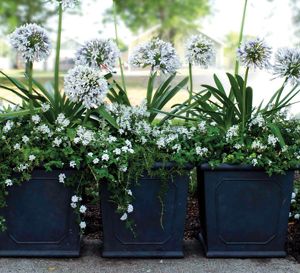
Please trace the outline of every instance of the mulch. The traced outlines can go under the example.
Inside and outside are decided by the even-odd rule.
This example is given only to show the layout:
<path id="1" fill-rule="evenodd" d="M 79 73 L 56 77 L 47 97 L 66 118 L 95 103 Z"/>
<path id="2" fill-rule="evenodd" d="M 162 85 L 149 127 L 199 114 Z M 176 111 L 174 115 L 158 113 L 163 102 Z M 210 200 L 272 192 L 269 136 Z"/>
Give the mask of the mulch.
<path id="1" fill-rule="evenodd" d="M 101 215 L 99 205 L 91 204 L 86 205 L 88 208 L 85 219 L 87 223 L 87 227 L 85 232 L 85 236 L 89 239 L 102 239 L 103 236 Z M 195 239 L 200 229 L 199 212 L 198 203 L 197 198 L 191 196 L 188 200 L 188 211 L 186 219 L 186 223 L 184 237 L 187 240 L 191 239 Z M 287 246 L 288 254 L 295 257 L 300 263 L 300 222 L 290 222 L 289 225 L 288 231 Z"/>

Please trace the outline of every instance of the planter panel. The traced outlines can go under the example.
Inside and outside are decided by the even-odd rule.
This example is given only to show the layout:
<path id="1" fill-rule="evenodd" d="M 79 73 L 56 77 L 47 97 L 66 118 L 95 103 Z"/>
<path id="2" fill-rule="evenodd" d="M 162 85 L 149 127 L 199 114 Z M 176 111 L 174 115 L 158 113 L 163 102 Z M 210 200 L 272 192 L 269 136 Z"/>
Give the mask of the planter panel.
<path id="1" fill-rule="evenodd" d="M 204 196 L 204 202 L 201 202 L 202 206 L 201 211 L 201 223 L 204 228 L 200 237 L 203 241 L 206 251 L 207 257 L 283 257 L 286 255 L 285 248 L 285 243 L 287 230 L 291 196 L 293 185 L 294 171 L 289 171 L 284 175 L 275 175 L 270 177 L 262 170 L 243 168 L 233 170 L 225 167 L 212 170 L 205 168 L 198 168 L 198 174 L 199 196 Z"/>
<path id="2" fill-rule="evenodd" d="M 62 184 L 58 182 L 58 176 L 62 171 L 46 172 L 42 170 L 35 170 L 30 181 L 24 182 L 19 186 L 14 186 L 9 189 L 9 194 L 7 198 L 7 207 L 1 210 L 1 214 L 6 218 L 7 230 L 0 234 L 0 256 L 34 256 L 57 257 L 78 257 L 80 252 L 80 241 L 79 230 L 73 210 L 70 206 L 71 197 L 75 192 L 71 189 L 66 187 Z M 72 175 L 74 171 L 63 171 L 67 176 Z"/>
<path id="3" fill-rule="evenodd" d="M 174 177 L 173 180 L 168 181 L 168 190 L 165 196 L 163 204 L 163 218 L 162 216 L 163 228 L 161 224 L 161 215 L 162 207 L 158 197 L 161 187 L 162 181 L 158 178 L 152 178 L 146 175 L 138 181 L 138 185 L 133 186 L 132 190 L 134 198 L 133 205 L 135 210 L 130 215 L 135 224 L 135 236 L 130 230 L 125 227 L 125 223 L 120 220 L 120 215 L 115 213 L 116 207 L 109 200 L 109 194 L 106 183 L 103 183 L 101 193 L 101 204 L 103 224 L 104 238 L 102 254 L 105 257 L 183 257 L 182 245 L 185 221 L 189 178 L 187 175 Z"/>

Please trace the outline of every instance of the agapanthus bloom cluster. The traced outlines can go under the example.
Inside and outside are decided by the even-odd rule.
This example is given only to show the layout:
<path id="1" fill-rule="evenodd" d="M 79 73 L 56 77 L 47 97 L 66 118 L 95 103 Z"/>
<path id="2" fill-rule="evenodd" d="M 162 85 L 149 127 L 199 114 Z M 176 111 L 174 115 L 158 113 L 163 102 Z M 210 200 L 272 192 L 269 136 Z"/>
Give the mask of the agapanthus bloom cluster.
<path id="1" fill-rule="evenodd" d="M 242 43 L 237 52 L 238 57 L 242 64 L 246 67 L 252 68 L 265 69 L 270 67 L 270 60 L 272 52 L 271 47 L 269 47 L 263 39 L 257 38 L 253 40 L 252 40 Z"/>
<path id="2" fill-rule="evenodd" d="M 191 37 L 186 46 L 186 58 L 189 63 L 201 66 L 205 68 L 206 68 L 211 64 L 212 64 L 215 54 L 213 43 L 207 39 L 202 35 L 195 35 Z"/>
<path id="3" fill-rule="evenodd" d="M 62 5 L 63 9 L 74 8 L 78 2 L 78 0 L 55 0 Z"/>
<path id="4" fill-rule="evenodd" d="M 108 84 L 106 80 L 101 75 L 100 71 L 94 69 L 87 66 L 77 66 L 69 71 L 65 78 L 65 91 L 68 96 L 72 102 L 79 102 L 83 104 L 87 109 L 96 108 L 103 104 L 104 100 L 106 97 L 108 90 Z"/>
<path id="5" fill-rule="evenodd" d="M 11 44 L 23 58 L 25 62 L 30 62 L 46 60 L 49 56 L 51 51 L 51 44 L 50 39 L 48 35 L 44 29 L 36 24 L 25 24 L 14 31 L 10 36 L 10 42 Z"/>
<path id="6" fill-rule="evenodd" d="M 300 49 L 296 48 L 281 48 L 276 52 L 275 57 L 275 63 L 273 67 L 274 73 L 274 75 L 287 79 L 291 84 L 298 84 L 300 81 Z"/>
<path id="7" fill-rule="evenodd" d="M 120 56 L 120 52 L 116 44 L 112 40 L 108 39 L 95 39 L 86 43 L 77 51 L 76 56 L 76 65 L 86 65 L 96 69 L 112 71 L 115 67 L 116 62 L 119 56 Z"/>
<path id="8" fill-rule="evenodd" d="M 180 62 L 174 47 L 169 43 L 156 38 L 150 41 L 140 45 L 135 48 L 131 56 L 129 61 L 132 66 L 140 68 L 144 68 L 150 66 L 152 71 L 160 71 L 163 73 L 167 73 L 172 74 L 176 72 L 180 67 Z"/>

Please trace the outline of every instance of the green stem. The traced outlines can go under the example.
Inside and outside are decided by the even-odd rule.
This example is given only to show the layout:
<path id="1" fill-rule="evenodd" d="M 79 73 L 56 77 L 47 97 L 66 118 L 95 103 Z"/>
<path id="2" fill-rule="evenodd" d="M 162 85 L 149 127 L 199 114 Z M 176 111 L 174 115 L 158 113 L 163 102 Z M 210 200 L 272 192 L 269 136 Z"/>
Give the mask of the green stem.
<path id="1" fill-rule="evenodd" d="M 188 105 L 191 105 L 193 93 L 193 78 L 192 67 L 192 63 L 189 63 L 189 88 L 188 90 L 189 94 Z M 189 116 L 188 112 L 186 116 L 189 117 Z"/>
<path id="2" fill-rule="evenodd" d="M 244 81 L 242 92 L 242 133 L 244 134 L 245 127 L 246 123 L 246 92 L 248 77 L 249 71 L 249 67 L 247 67 L 245 72 L 245 76 Z"/>
<path id="3" fill-rule="evenodd" d="M 248 0 L 245 0 L 245 2 L 244 6 L 242 19 L 240 31 L 239 35 L 239 39 L 238 46 L 240 46 L 241 42 L 242 42 L 244 29 L 245 23 L 246 15 Z M 239 73 L 239 63 L 238 59 L 236 59 L 235 68 L 235 75 Z"/>
<path id="4" fill-rule="evenodd" d="M 55 97 L 55 103 L 58 104 L 59 96 L 59 79 L 60 61 L 60 53 L 61 45 L 62 27 L 62 18 L 63 12 L 62 5 L 60 2 L 59 7 L 59 14 L 58 27 L 57 40 L 56 51 L 55 66 L 54 79 Z"/>
<path id="5" fill-rule="evenodd" d="M 117 46 L 119 47 L 118 29 L 117 26 L 117 16 L 116 5 L 115 0 L 113 0 L 113 5 L 114 19 L 115 37 Z M 119 62 L 120 72 L 121 72 L 122 86 L 125 93 L 127 93 L 126 86 L 125 78 L 124 74 L 123 65 L 121 57 L 118 58 Z"/>
<path id="6" fill-rule="evenodd" d="M 89 118 L 92 111 L 93 110 L 87 109 L 84 119 L 83 124 L 84 126 L 86 124 Z"/>
<path id="7" fill-rule="evenodd" d="M 28 79 L 29 94 L 32 95 L 33 91 L 33 62 L 29 61 L 26 64 L 26 72 Z M 31 96 L 29 99 L 29 105 L 30 113 L 33 114 L 33 102 Z"/>
<path id="8" fill-rule="evenodd" d="M 274 105 L 275 109 L 277 107 L 281 96 L 287 81 L 287 79 L 285 79 L 285 80 L 279 91 L 275 102 L 275 107 Z"/>

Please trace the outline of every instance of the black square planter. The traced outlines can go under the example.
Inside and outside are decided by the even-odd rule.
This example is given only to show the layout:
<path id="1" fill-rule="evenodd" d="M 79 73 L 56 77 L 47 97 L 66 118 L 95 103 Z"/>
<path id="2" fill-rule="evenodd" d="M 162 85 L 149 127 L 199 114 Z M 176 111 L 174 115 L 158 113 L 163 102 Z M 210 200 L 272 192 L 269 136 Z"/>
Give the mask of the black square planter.
<path id="1" fill-rule="evenodd" d="M 288 223 L 291 195 L 293 188 L 294 171 L 287 171 L 285 175 L 278 175 L 268 176 L 265 171 L 256 169 L 246 166 L 222 165 L 213 170 L 206 164 L 198 168 L 198 184 L 199 194 L 200 218 L 202 229 L 200 236 L 203 242 L 207 257 L 282 257 L 286 256 L 285 246 Z"/>
<path id="2" fill-rule="evenodd" d="M 120 215 L 115 212 L 116 208 L 114 204 L 109 201 L 109 194 L 106 183 L 103 183 L 101 189 L 101 206 L 102 212 L 104 240 L 102 254 L 103 257 L 169 257 L 180 258 L 184 256 L 182 248 L 185 222 L 189 179 L 188 175 L 178 176 L 169 179 L 168 183 L 168 187 L 163 204 L 163 228 L 161 225 L 161 212 L 162 208 L 158 196 L 161 189 L 162 182 L 160 178 L 152 178 L 146 175 L 139 180 L 138 185 L 134 185 L 131 189 L 133 193 L 134 199 L 133 203 L 134 211 L 130 215 L 134 221 L 135 226 L 136 238 L 130 230 L 125 227 L 125 223 L 120 220 Z"/>
<path id="3" fill-rule="evenodd" d="M 80 232 L 73 209 L 70 206 L 71 198 L 74 193 L 72 189 L 66 187 L 58 181 L 59 174 L 63 172 L 68 176 L 73 174 L 75 171 L 56 171 L 46 172 L 43 170 L 35 170 L 32 175 L 32 179 L 21 184 L 20 186 L 16 185 L 9 188 L 9 194 L 7 197 L 7 207 L 1 209 L 1 214 L 6 218 L 7 231 L 0 233 L 0 256 L 12 256 L 16 257 L 20 256 L 39 257 L 78 257 L 80 254 Z"/>

